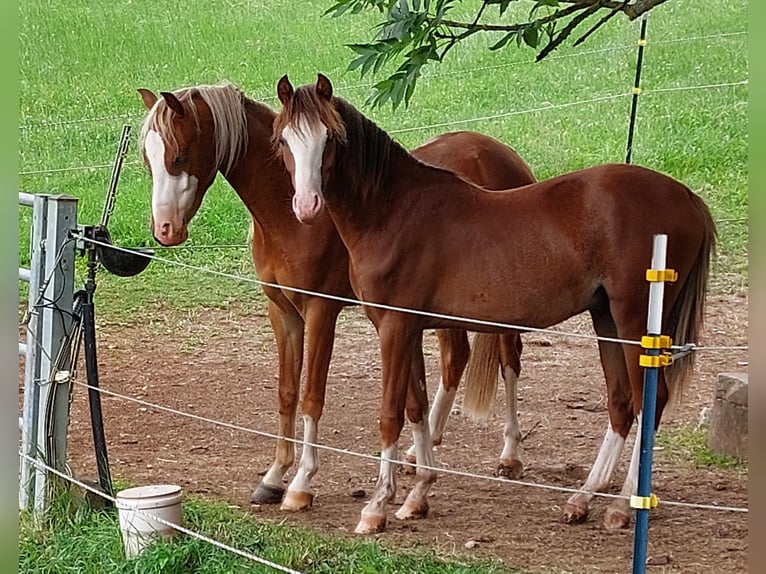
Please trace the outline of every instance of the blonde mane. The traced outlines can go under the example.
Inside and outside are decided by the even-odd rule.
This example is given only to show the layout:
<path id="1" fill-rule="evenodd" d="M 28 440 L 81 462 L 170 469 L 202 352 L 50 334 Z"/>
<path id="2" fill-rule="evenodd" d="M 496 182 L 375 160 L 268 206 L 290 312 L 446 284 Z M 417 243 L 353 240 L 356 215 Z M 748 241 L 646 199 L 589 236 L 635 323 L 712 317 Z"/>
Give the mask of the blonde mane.
<path id="1" fill-rule="evenodd" d="M 196 126 L 199 132 L 199 122 L 197 106 L 193 96 L 199 96 L 209 107 L 213 119 L 215 146 L 215 168 L 226 174 L 246 150 L 248 143 L 248 135 L 243 93 L 236 87 L 228 82 L 216 85 L 203 85 L 178 89 L 172 93 L 191 111 Z M 141 127 L 139 139 L 139 149 L 143 150 L 146 136 L 150 130 L 156 130 L 171 147 L 178 149 L 172 122 L 173 112 L 161 96 L 147 115 Z"/>

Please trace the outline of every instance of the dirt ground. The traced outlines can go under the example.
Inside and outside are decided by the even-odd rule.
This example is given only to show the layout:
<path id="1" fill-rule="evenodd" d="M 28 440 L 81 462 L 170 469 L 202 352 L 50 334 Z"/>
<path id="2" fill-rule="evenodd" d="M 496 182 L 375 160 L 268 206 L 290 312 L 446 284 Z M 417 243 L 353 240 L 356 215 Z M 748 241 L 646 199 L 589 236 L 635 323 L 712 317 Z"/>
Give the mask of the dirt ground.
<path id="1" fill-rule="evenodd" d="M 276 349 L 263 309 L 228 308 L 184 314 L 167 310 L 148 323 L 130 325 L 101 323 L 97 332 L 101 387 L 161 405 L 263 431 L 276 432 Z M 103 397 L 103 406 L 112 474 L 138 484 L 171 482 L 182 486 L 186 495 L 222 499 L 258 514 L 259 518 L 310 527 L 328 534 L 351 536 L 365 499 L 350 495 L 355 490 L 371 493 L 378 470 L 375 462 L 321 451 L 321 467 L 313 482 L 317 495 L 312 509 L 298 513 L 283 513 L 276 507 L 250 508 L 249 493 L 273 460 L 273 440 L 215 426 L 110 397 Z M 606 531 L 601 521 L 608 500 L 595 498 L 588 521 L 571 526 L 561 520 L 567 493 L 441 474 L 433 489 L 429 518 L 415 522 L 398 522 L 390 508 L 388 531 L 376 537 L 385 545 L 405 548 L 432 547 L 444 556 L 492 556 L 508 565 L 536 572 L 627 572 L 631 567 L 633 529 Z M 520 416 L 525 438 L 526 481 L 564 487 L 579 487 L 595 457 L 607 423 L 605 388 L 594 341 L 530 333 L 523 338 Z M 320 442 L 371 454 L 379 449 L 377 421 L 380 370 L 375 331 L 359 309 L 349 308 L 340 317 L 325 411 L 320 424 Z M 747 570 L 748 514 L 674 507 L 662 504 L 651 514 L 649 556 L 657 563 L 649 573 L 741 573 Z M 705 468 L 666 450 L 656 450 L 653 484 L 659 499 L 741 507 L 748 503 L 748 471 Z M 453 414 L 441 446 L 436 449 L 437 464 L 491 476 L 502 446 L 502 383 L 493 416 L 483 425 Z M 747 371 L 747 353 L 742 351 L 699 352 L 697 372 L 683 405 L 665 416 L 662 429 L 697 423 L 702 408 L 712 404 L 717 373 Z M 747 345 L 747 294 L 710 296 L 703 344 L 712 346 Z M 86 391 L 76 387 L 72 407 L 70 448 L 72 469 L 78 477 L 96 478 Z M 439 359 L 433 332 L 426 336 L 430 394 L 437 384 Z M 586 317 L 577 317 L 558 327 L 564 331 L 592 332 Z M 413 479 L 400 474 L 396 503 L 401 503 Z M 627 451 L 617 471 L 612 492 L 618 492 L 628 464 Z M 406 427 L 400 446 L 409 447 L 410 433 Z"/>

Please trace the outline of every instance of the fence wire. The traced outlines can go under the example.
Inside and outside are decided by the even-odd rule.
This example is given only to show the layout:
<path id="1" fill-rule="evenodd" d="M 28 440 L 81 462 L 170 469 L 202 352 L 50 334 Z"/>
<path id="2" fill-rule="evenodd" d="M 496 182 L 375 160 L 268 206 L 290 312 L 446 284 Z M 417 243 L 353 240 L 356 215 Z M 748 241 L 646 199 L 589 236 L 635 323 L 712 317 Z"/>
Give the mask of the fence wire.
<path id="1" fill-rule="evenodd" d="M 37 468 L 51 473 L 83 489 L 121 506 L 136 512 L 148 518 L 184 534 L 265 566 L 269 567 L 275 570 L 291 574 L 302 574 L 301 572 L 271 561 L 229 545 L 170 521 L 135 505 L 126 500 L 118 500 L 93 486 L 80 481 L 71 476 L 51 467 L 44 463 L 20 451 L 19 456 L 25 459 Z"/>
<path id="2" fill-rule="evenodd" d="M 478 319 L 449 314 L 437 313 L 416 309 L 389 305 L 381 303 L 349 298 L 310 290 L 263 281 L 257 278 L 242 276 L 197 266 L 146 253 L 133 251 L 129 249 L 101 242 L 95 239 L 82 237 L 84 242 L 93 244 L 123 252 L 136 254 L 146 258 L 181 268 L 217 276 L 241 282 L 253 283 L 265 287 L 269 287 L 300 294 L 329 299 L 351 305 L 358 305 L 411 314 L 443 320 L 450 320 L 471 325 L 479 325 L 493 328 L 550 334 L 559 336 L 631 345 L 641 346 L 641 341 L 614 337 L 609 337 L 545 328 L 540 328 L 522 325 Z M 722 348 L 698 345 L 694 342 L 685 342 L 672 345 L 670 349 L 682 351 L 748 350 L 750 346 L 730 346 Z"/>
<path id="3" fill-rule="evenodd" d="M 87 123 L 93 123 L 119 120 L 123 121 L 130 120 L 139 121 L 143 116 L 143 112 L 134 114 L 120 114 L 90 118 L 84 118 L 48 121 L 44 120 L 28 122 L 19 126 L 19 130 L 66 126 Z M 463 69 L 436 72 L 428 71 L 424 72 L 423 79 L 428 79 L 453 76 L 466 76 L 481 72 L 519 66 L 540 65 L 532 60 L 519 60 L 511 62 Z M 635 49 L 635 43 L 618 46 L 609 46 L 604 48 L 580 51 L 570 54 L 557 54 L 546 57 L 546 61 L 566 60 L 585 56 L 605 54 Z M 746 36 L 748 32 L 743 30 L 711 35 L 699 35 L 667 40 L 658 40 L 651 42 L 651 46 L 658 46 L 682 43 Z M 376 82 L 366 82 L 362 83 L 341 85 L 337 89 L 343 91 L 370 88 L 374 86 Z M 260 95 L 256 98 L 262 101 L 273 101 L 277 99 L 271 88 L 260 88 Z"/>
<path id="4" fill-rule="evenodd" d="M 380 457 L 351 450 L 284 436 L 202 416 L 125 395 L 99 387 L 94 387 L 80 381 L 73 381 L 74 384 L 99 393 L 171 414 L 220 427 L 261 437 L 276 440 L 281 440 L 299 445 L 310 446 L 317 449 L 380 463 Z M 392 464 L 415 469 L 419 468 L 449 475 L 515 486 L 527 487 L 570 494 L 585 494 L 600 498 L 630 500 L 630 496 L 572 488 L 487 475 L 443 467 L 436 467 L 400 460 L 388 461 Z M 749 508 L 663 500 L 662 503 L 671 506 L 708 510 L 747 513 Z"/>

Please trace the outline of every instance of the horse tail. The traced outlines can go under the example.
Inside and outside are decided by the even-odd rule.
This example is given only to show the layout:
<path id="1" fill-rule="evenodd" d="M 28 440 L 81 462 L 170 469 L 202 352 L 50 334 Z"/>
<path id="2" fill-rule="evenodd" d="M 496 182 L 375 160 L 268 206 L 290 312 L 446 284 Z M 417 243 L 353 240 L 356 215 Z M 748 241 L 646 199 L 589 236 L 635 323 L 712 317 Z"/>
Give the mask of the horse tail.
<path id="1" fill-rule="evenodd" d="M 674 345 L 690 343 L 696 343 L 703 324 L 705 303 L 711 259 L 715 252 L 716 238 L 716 226 L 708 208 L 698 196 L 690 192 L 692 199 L 704 222 L 703 238 L 696 259 L 680 292 L 670 311 L 667 324 L 670 328 L 670 335 Z M 665 370 L 665 377 L 668 390 L 669 402 L 678 402 L 682 399 L 694 367 L 695 353 L 691 352 L 673 361 Z"/>
<path id="2" fill-rule="evenodd" d="M 500 336 L 495 334 L 477 333 L 474 338 L 470 356 L 465 375 L 466 379 L 464 397 L 462 410 L 465 415 L 474 420 L 485 420 L 489 415 L 490 407 L 497 393 L 500 350 Z"/>

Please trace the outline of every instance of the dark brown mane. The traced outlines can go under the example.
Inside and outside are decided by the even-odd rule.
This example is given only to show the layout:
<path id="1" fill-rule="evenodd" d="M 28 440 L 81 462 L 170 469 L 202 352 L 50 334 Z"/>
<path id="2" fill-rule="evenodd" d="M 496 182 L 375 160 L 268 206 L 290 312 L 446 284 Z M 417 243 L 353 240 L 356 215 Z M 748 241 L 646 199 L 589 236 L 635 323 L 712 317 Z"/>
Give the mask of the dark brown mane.
<path id="1" fill-rule="evenodd" d="M 321 122 L 328 128 L 328 136 L 344 143 L 346 136 L 346 130 L 343 121 L 331 103 L 320 97 L 312 86 L 307 85 L 298 88 L 291 99 L 285 104 L 275 120 L 273 135 L 273 142 L 276 147 L 281 137 L 282 131 L 290 123 L 300 135 L 302 127 L 299 118 L 304 118 L 311 123 Z"/>
<path id="2" fill-rule="evenodd" d="M 385 184 L 385 178 L 391 174 L 390 161 L 394 157 L 424 165 L 383 130 L 344 99 L 334 96 L 328 101 L 317 94 L 315 85 L 309 84 L 296 89 L 293 96 L 283 108 L 275 121 L 273 137 L 275 148 L 284 128 L 289 124 L 298 131 L 302 128 L 301 119 L 310 123 L 320 122 L 328 128 L 328 139 L 334 139 L 338 147 L 336 158 L 337 163 L 333 171 L 334 177 L 342 177 L 343 181 L 332 181 L 325 191 L 330 194 L 333 189 L 353 190 L 354 195 L 363 203 L 374 197 L 380 199 L 382 194 L 388 193 L 392 187 Z M 455 175 L 451 171 L 428 165 L 429 169 Z"/>

